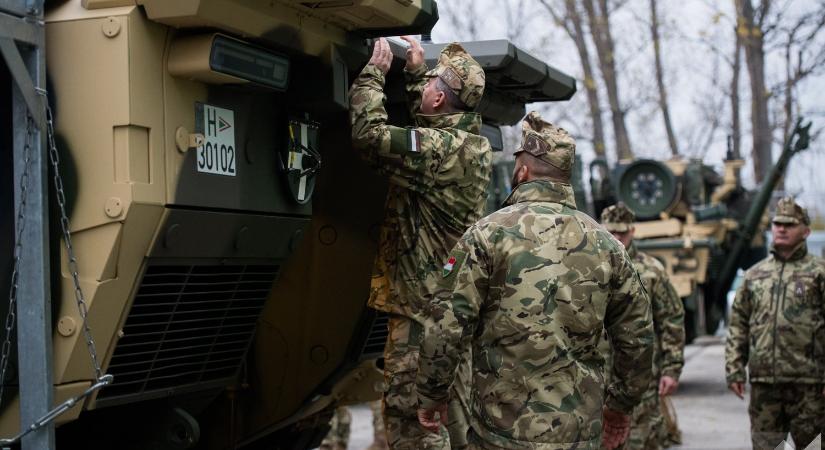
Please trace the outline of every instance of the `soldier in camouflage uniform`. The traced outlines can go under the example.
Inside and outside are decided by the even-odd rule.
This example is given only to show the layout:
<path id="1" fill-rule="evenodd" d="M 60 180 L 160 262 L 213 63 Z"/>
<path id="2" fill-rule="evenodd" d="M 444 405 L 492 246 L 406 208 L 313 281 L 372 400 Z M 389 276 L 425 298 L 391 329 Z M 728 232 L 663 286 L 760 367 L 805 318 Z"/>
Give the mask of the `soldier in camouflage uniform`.
<path id="1" fill-rule="evenodd" d="M 376 44 L 372 58 L 354 82 L 350 92 L 350 110 L 353 144 L 367 162 L 389 178 L 390 186 L 371 286 L 369 306 L 389 314 L 389 335 L 384 355 L 386 390 L 384 397 L 384 422 L 390 447 L 396 449 L 450 448 L 466 447 L 465 395 L 462 391 L 470 381 L 469 361 L 463 365 L 463 383 L 457 383 L 451 406 L 453 421 L 438 435 L 428 433 L 419 426 L 416 415 L 417 399 L 414 392 L 415 375 L 418 368 L 418 351 L 430 294 L 428 280 L 436 274 L 451 248 L 466 229 L 479 218 L 484 207 L 491 171 L 491 148 L 488 140 L 480 135 L 481 117 L 472 111 L 482 98 L 485 79 L 481 66 L 457 43 L 449 44 L 444 48 L 434 69 L 427 71 L 423 49 L 415 39 L 404 36 L 409 45 L 405 74 L 410 111 L 415 115 L 416 127 L 402 128 L 387 125 L 383 88 L 392 57 L 387 41 L 382 38 Z"/>
<path id="2" fill-rule="evenodd" d="M 569 183 L 576 145 L 567 132 L 548 123 L 533 111 L 523 122 L 523 145 L 516 153 L 513 190 L 502 209 L 478 221 L 464 235 L 445 261 L 438 292 L 430 305 L 416 383 L 420 401 L 419 418 L 424 428 L 433 429 L 443 417 L 460 357 L 472 346 L 471 428 L 468 436 L 473 449 L 601 449 L 604 425 L 605 448 L 614 448 L 627 436 L 631 413 L 650 383 L 653 349 L 653 336 L 650 306 L 640 281 L 623 246 L 587 215 L 576 210 L 573 190 Z M 600 348 L 606 328 L 616 355 L 613 384 L 605 391 L 605 354 Z"/>
<path id="3" fill-rule="evenodd" d="M 615 238 L 625 246 L 636 270 L 639 274 L 651 303 L 654 331 L 653 379 L 640 404 L 633 409 L 630 437 L 624 447 L 628 450 L 659 450 L 668 433 L 661 413 L 659 397 L 669 395 L 675 392 L 684 362 L 683 352 L 685 339 L 684 324 L 684 308 L 681 300 L 667 277 L 665 269 L 658 260 L 637 250 L 633 242 L 635 215 L 626 205 L 620 203 L 604 209 L 601 215 L 601 223 Z"/>
<path id="4" fill-rule="evenodd" d="M 751 423 L 751 435 L 754 449 L 775 449 L 789 431 L 799 448 L 804 448 L 819 434 L 825 432 L 825 262 L 807 252 L 806 239 L 810 232 L 808 212 L 789 197 L 779 200 L 772 222 L 773 243 L 770 256 L 755 265 L 745 273 L 744 281 L 737 291 L 731 313 L 726 350 L 726 376 L 729 387 L 739 398 L 744 398 L 745 370 L 747 365 L 751 389 L 749 411 Z"/>

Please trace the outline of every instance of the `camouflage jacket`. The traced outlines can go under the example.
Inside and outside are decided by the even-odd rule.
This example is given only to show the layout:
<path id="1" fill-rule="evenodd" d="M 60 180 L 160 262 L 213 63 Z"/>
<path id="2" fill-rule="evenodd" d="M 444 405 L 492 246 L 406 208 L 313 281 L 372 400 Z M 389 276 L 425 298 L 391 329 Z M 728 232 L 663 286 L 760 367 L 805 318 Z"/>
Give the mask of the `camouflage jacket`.
<path id="1" fill-rule="evenodd" d="M 745 273 L 744 281 L 737 291 L 732 309 L 726 349 L 726 376 L 728 383 L 745 381 L 745 368 L 747 364 L 750 382 L 775 383 L 790 382 L 808 384 L 825 383 L 825 262 L 809 254 L 803 242 L 787 261 L 782 260 L 772 248 L 773 254 L 755 265 Z"/>
<path id="2" fill-rule="evenodd" d="M 653 335 L 649 302 L 624 247 L 587 215 L 576 210 L 571 185 L 540 180 L 519 184 L 505 203 L 510 205 L 482 219 L 466 232 L 449 256 L 426 322 L 417 381 L 419 400 L 425 408 L 446 401 L 459 358 L 472 345 L 474 375 L 471 406 L 473 430 L 486 441 L 498 447 L 521 449 L 600 448 L 602 404 L 629 413 L 650 384 Z M 604 397 L 604 369 L 606 353 L 600 348 L 606 327 L 616 353 L 615 380 Z"/>
<path id="3" fill-rule="evenodd" d="M 416 128 L 402 128 L 388 125 L 383 92 L 385 75 L 373 65 L 368 64 L 354 82 L 350 92 L 350 112 L 353 144 L 367 162 L 389 178 L 390 184 L 380 236 L 378 253 L 373 270 L 369 306 L 384 311 L 420 320 L 423 299 L 428 296 L 427 278 L 437 274 L 450 249 L 466 229 L 479 218 L 484 207 L 491 171 L 491 148 L 488 140 L 480 135 L 481 119 L 477 113 L 460 113 L 433 115 L 416 114 Z M 413 72 L 406 72 L 408 102 L 411 112 L 418 111 L 427 68 L 423 65 Z"/>
<path id="4" fill-rule="evenodd" d="M 684 316 L 684 307 L 682 302 L 668 278 L 664 267 L 657 259 L 637 250 L 635 244 L 631 244 L 628 253 L 650 299 L 655 336 L 654 343 L 653 370 L 653 379 L 648 390 L 648 395 L 658 395 L 658 383 L 661 376 L 670 376 L 678 381 L 684 362 L 683 352 L 685 341 Z"/>

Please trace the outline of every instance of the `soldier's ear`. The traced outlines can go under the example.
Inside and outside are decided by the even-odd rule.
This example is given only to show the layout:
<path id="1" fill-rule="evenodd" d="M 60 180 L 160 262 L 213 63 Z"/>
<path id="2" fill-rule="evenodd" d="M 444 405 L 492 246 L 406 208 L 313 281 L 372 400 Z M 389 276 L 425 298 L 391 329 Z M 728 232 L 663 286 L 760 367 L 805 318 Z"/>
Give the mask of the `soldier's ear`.
<path id="1" fill-rule="evenodd" d="M 436 90 L 436 94 L 435 94 L 432 107 L 436 111 L 445 106 L 447 99 L 446 94 L 442 91 Z"/>
<path id="2" fill-rule="evenodd" d="M 529 165 L 525 164 L 518 169 L 516 176 L 517 181 L 519 184 L 530 180 L 530 169 Z"/>

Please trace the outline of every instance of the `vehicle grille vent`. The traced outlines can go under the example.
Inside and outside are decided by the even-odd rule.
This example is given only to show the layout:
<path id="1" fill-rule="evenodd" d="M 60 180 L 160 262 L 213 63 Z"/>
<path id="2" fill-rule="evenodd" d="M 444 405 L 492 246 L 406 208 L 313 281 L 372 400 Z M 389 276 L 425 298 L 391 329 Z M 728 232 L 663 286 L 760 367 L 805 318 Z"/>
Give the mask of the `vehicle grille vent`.
<path id="1" fill-rule="evenodd" d="M 114 376 L 114 383 L 99 394 L 98 401 L 129 396 L 152 397 L 171 394 L 179 389 L 197 390 L 232 380 L 236 376 L 254 333 L 257 320 L 277 274 L 278 265 L 155 265 L 148 267 L 138 290 L 123 330 L 123 336 L 118 342 L 107 370 Z"/>
<path id="2" fill-rule="evenodd" d="M 383 356 L 385 344 L 388 337 L 388 321 L 389 317 L 387 313 L 378 311 L 375 316 L 372 322 L 369 333 L 364 343 L 361 354 L 361 359 L 369 359 Z"/>

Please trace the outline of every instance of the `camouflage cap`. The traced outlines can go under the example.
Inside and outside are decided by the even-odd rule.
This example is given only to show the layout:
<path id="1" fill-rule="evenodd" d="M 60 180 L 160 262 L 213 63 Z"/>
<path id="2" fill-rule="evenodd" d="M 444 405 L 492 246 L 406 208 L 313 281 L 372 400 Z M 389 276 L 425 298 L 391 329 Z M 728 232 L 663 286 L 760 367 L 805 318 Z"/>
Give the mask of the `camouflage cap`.
<path id="1" fill-rule="evenodd" d="M 773 223 L 778 223 L 797 224 L 802 223 L 806 225 L 810 225 L 810 220 L 806 209 L 797 204 L 792 197 L 784 197 L 777 202 L 775 214 L 772 220 Z"/>
<path id="2" fill-rule="evenodd" d="M 517 155 L 522 152 L 526 152 L 547 163 L 561 170 L 569 173 L 572 169 L 575 157 L 575 140 L 563 129 L 543 120 L 538 112 L 532 111 L 525 118 L 522 123 L 522 132 L 523 140 L 522 147 L 513 153 Z"/>
<path id="3" fill-rule="evenodd" d="M 483 95 L 485 84 L 485 74 L 479 63 L 469 55 L 461 45 L 455 42 L 447 45 L 440 53 L 437 65 L 426 73 L 426 76 L 441 78 L 468 108 L 475 108 Z"/>
<path id="4" fill-rule="evenodd" d="M 620 202 L 618 204 L 610 206 L 604 209 L 601 214 L 601 223 L 609 232 L 619 232 L 621 233 L 629 231 L 635 221 L 635 214 L 625 204 Z"/>

